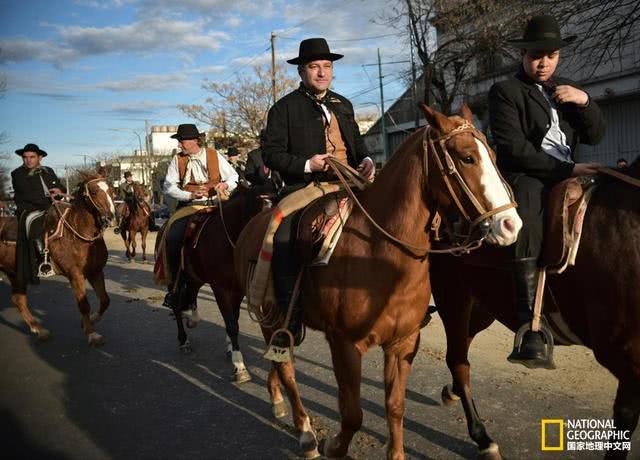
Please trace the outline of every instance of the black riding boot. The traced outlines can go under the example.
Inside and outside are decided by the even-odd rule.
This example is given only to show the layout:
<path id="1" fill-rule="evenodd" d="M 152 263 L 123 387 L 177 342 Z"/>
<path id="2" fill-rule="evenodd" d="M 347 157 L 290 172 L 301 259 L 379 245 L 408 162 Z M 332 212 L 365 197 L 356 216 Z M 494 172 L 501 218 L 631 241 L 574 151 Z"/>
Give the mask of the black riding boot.
<path id="1" fill-rule="evenodd" d="M 512 265 L 515 287 L 515 302 L 520 330 L 525 326 L 529 326 L 532 319 L 539 274 L 536 258 L 514 259 Z M 522 336 L 522 340 L 518 344 L 520 334 L 516 335 L 513 352 L 507 357 L 510 362 L 522 364 L 530 368 L 550 368 L 553 364 L 541 333 L 528 330 Z"/>
<path id="2" fill-rule="evenodd" d="M 281 274 L 274 279 L 277 303 L 281 311 L 286 315 L 294 291 L 297 273 L 289 273 L 285 274 Z M 290 320 L 287 328 L 294 338 L 294 345 L 297 346 L 302 342 L 302 322 L 303 310 L 299 301 L 296 301 L 293 306 Z M 289 339 L 288 335 L 284 333 L 279 333 L 273 339 L 272 344 L 276 346 L 285 348 L 289 347 Z"/>
<path id="3" fill-rule="evenodd" d="M 37 238 L 33 240 L 36 249 L 36 253 L 39 260 L 41 262 L 44 258 L 44 250 L 45 252 L 44 242 L 41 238 Z"/>

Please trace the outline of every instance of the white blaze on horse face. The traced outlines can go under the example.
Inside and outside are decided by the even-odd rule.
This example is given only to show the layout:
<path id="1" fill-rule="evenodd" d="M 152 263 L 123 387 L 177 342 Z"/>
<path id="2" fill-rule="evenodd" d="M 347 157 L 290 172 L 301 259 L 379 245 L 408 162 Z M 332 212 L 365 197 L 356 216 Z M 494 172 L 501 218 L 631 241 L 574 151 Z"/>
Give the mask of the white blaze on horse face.
<path id="1" fill-rule="evenodd" d="M 109 193 L 109 189 L 108 184 L 104 181 L 99 181 L 97 184 L 100 189 L 104 191 L 107 197 L 109 205 L 110 210 L 113 216 L 115 216 L 115 206 L 113 201 Z"/>
<path id="2" fill-rule="evenodd" d="M 480 165 L 482 172 L 480 183 L 483 187 L 483 192 L 492 209 L 508 204 L 510 200 L 509 194 L 504 183 L 503 183 L 485 145 L 477 139 L 475 139 L 480 155 Z M 522 227 L 522 222 L 515 209 L 516 208 L 510 208 L 493 216 L 491 223 L 490 232 L 487 238 L 489 242 L 503 246 L 509 245 L 515 242 L 519 232 Z"/>

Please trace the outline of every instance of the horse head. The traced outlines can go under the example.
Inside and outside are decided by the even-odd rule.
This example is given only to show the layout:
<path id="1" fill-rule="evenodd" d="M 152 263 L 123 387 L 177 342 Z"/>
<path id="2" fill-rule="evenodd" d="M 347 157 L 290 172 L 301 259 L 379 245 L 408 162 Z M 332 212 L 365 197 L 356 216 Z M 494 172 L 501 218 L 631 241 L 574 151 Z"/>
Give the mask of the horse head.
<path id="1" fill-rule="evenodd" d="M 464 226 L 467 234 L 462 237 L 470 241 L 471 234 L 478 231 L 490 243 L 505 246 L 514 243 L 522 226 L 522 222 L 515 209 L 515 204 L 511 190 L 498 170 L 495 161 L 495 154 L 487 144 L 485 136 L 473 126 L 473 115 L 465 104 L 462 108 L 462 117 L 454 116 L 448 117 L 423 104 L 422 108 L 430 127 L 424 132 L 423 145 L 427 158 L 424 165 L 431 170 L 426 172 L 431 183 L 440 185 L 431 188 L 441 216 L 451 225 L 455 221 L 459 221 L 452 233 L 459 237 L 459 230 Z M 460 226 L 460 216 L 466 221 Z"/>
<path id="2" fill-rule="evenodd" d="M 115 217 L 115 207 L 113 199 L 113 192 L 104 177 L 95 174 L 81 173 L 82 180 L 78 186 L 75 198 L 83 200 L 88 209 L 93 213 L 98 223 L 100 228 L 106 228 Z"/>

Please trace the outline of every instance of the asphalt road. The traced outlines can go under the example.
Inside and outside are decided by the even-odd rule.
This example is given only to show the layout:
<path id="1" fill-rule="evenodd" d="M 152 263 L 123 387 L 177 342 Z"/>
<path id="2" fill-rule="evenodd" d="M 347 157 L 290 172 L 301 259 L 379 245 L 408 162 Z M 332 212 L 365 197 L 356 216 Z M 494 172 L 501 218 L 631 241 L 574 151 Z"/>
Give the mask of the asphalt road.
<path id="1" fill-rule="evenodd" d="M 152 284 L 151 265 L 125 261 L 122 240 L 109 234 L 110 260 L 105 273 L 112 306 L 96 329 L 107 338 L 104 347 L 90 349 L 80 327 L 80 318 L 67 281 L 60 277 L 49 278 L 30 290 L 31 307 L 53 335 L 45 343 L 33 338 L 10 302 L 7 281 L 0 282 L 0 418 L 2 422 L 2 458 L 93 459 L 288 459 L 301 455 L 289 416 L 274 422 L 265 385 L 269 363 L 262 358 L 263 343 L 257 326 L 241 311 L 241 346 L 253 380 L 240 386 L 230 383 L 231 365 L 225 356 L 224 327 L 209 288 L 202 290 L 199 303 L 203 320 L 196 329 L 188 330 L 195 352 L 184 356 L 177 350 L 176 327 L 161 304 L 163 290 Z M 583 347 L 556 348 L 557 371 L 531 371 L 506 362 L 513 336 L 499 324 L 477 337 L 470 356 L 475 402 L 488 430 L 507 459 L 601 458 L 603 453 L 584 451 L 544 452 L 540 451 L 541 419 L 609 419 L 616 386 L 614 378 L 596 363 L 591 352 Z M 462 406 L 445 407 L 440 404 L 440 390 L 451 380 L 444 361 L 445 337 L 438 316 L 422 332 L 421 351 L 413 366 L 406 403 L 405 446 L 408 459 L 448 459 L 475 458 L 477 451 L 467 434 Z M 310 332 L 297 354 L 297 381 L 320 438 L 334 434 L 339 426 L 335 383 L 327 344 L 319 332 Z M 365 356 L 362 383 L 363 428 L 353 441 L 350 456 L 360 459 L 383 459 L 387 430 L 384 415 L 381 350 L 373 350 Z M 640 433 L 634 434 L 630 458 L 640 458 Z M 152 249 L 154 233 L 147 245 Z M 91 291 L 92 306 L 97 302 Z"/>

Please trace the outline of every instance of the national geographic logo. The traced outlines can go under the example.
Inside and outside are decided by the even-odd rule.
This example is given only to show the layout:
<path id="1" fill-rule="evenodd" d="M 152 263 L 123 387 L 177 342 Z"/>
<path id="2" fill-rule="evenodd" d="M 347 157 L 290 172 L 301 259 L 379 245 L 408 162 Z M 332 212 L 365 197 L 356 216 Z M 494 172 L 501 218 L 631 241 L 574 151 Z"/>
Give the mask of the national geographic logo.
<path id="1" fill-rule="evenodd" d="M 631 451 L 631 434 L 629 430 L 617 430 L 613 420 L 608 419 L 541 419 L 541 451 L 548 451 Z"/>

